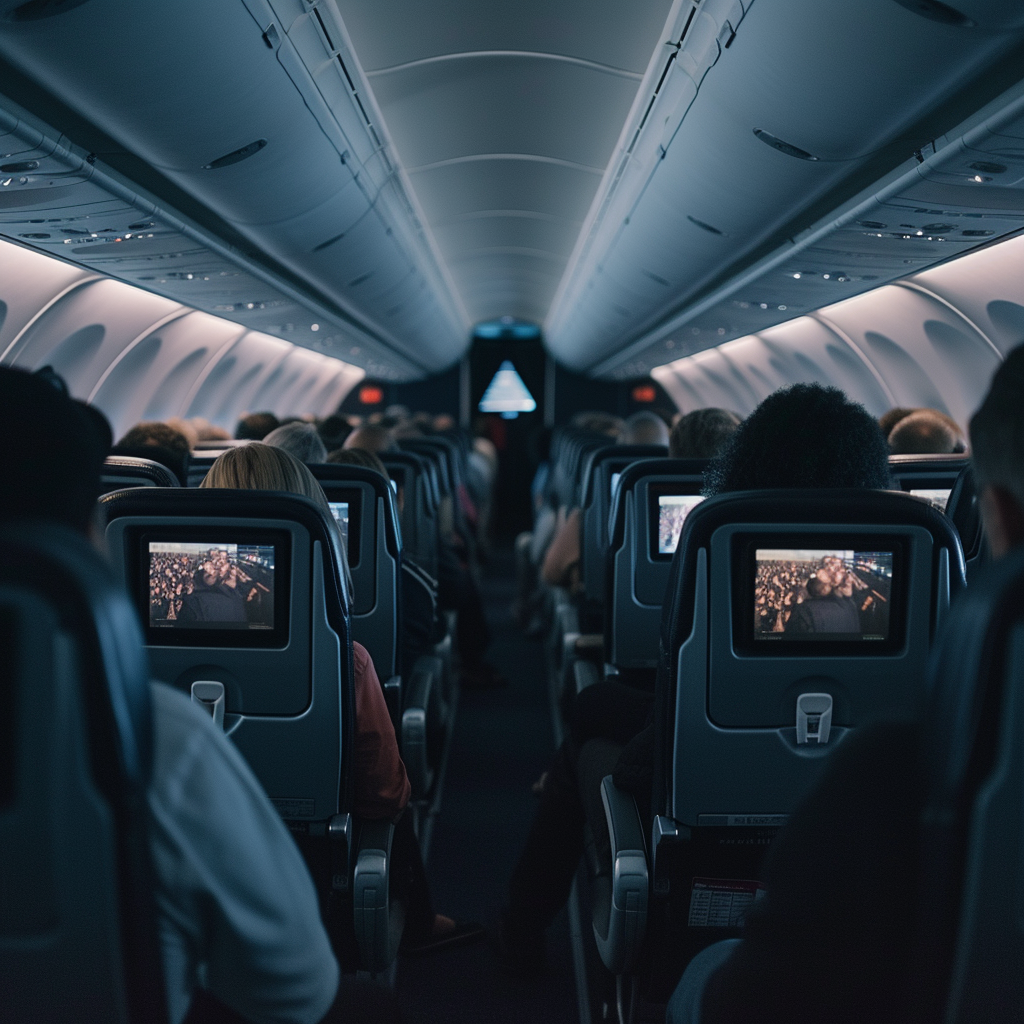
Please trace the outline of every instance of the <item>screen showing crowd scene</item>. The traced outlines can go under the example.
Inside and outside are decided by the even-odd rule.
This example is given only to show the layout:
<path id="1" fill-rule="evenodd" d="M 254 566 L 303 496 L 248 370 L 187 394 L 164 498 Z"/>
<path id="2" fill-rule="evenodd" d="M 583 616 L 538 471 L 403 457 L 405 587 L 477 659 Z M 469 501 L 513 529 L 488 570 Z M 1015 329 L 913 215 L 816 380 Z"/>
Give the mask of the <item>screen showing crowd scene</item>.
<path id="1" fill-rule="evenodd" d="M 888 638 L 893 574 L 893 551 L 877 551 L 780 549 L 755 549 L 756 573 L 754 595 L 754 636 L 760 639 L 801 639 L 884 640 Z"/>
<path id="2" fill-rule="evenodd" d="M 344 546 L 347 551 L 348 543 L 349 502 L 329 502 L 330 509 L 339 528 Z"/>
<path id="3" fill-rule="evenodd" d="M 664 555 L 674 553 L 677 546 L 686 517 L 704 498 L 699 495 L 659 495 L 658 553 Z"/>
<path id="4" fill-rule="evenodd" d="M 909 493 L 914 496 L 927 501 L 940 512 L 945 512 L 947 507 L 948 501 L 951 491 L 950 489 L 911 489 Z"/>
<path id="5" fill-rule="evenodd" d="M 164 627 L 232 629 L 274 629 L 274 546 L 200 542 L 157 542 L 149 541 L 149 620 L 152 627 Z"/>

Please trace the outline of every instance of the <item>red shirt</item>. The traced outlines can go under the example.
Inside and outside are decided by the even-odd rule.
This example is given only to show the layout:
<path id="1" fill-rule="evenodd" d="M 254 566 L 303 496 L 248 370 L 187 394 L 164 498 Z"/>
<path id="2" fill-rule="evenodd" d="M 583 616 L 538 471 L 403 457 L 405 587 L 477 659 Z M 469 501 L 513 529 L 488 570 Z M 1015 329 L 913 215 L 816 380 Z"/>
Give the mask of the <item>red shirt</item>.
<path id="1" fill-rule="evenodd" d="M 399 753 L 397 741 L 383 693 L 372 661 L 364 646 L 353 642 L 356 718 L 354 767 L 355 775 L 355 795 L 354 810 L 356 815 L 371 819 L 388 819 L 396 817 L 407 805 L 411 792 L 411 785 Z"/>

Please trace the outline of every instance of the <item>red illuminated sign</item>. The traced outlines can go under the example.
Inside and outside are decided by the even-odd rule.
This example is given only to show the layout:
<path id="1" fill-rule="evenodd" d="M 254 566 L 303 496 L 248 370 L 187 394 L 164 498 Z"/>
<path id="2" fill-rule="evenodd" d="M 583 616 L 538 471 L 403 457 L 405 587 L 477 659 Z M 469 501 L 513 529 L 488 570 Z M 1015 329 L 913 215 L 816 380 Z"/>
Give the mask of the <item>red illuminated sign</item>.
<path id="1" fill-rule="evenodd" d="M 656 391 L 653 385 L 646 384 L 641 384 L 633 388 L 632 393 L 632 397 L 635 402 L 642 403 L 653 403 L 656 398 Z"/>
<path id="2" fill-rule="evenodd" d="M 381 387 L 374 385 L 367 385 L 360 388 L 358 397 L 360 402 L 365 405 L 376 405 L 381 403 L 384 399 L 384 393 Z"/>

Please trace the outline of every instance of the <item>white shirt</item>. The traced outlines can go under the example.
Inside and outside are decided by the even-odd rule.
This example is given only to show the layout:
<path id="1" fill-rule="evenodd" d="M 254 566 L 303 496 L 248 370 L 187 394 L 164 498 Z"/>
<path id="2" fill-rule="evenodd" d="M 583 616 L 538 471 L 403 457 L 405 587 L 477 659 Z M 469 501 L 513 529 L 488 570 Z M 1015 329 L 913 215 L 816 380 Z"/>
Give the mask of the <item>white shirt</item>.
<path id="1" fill-rule="evenodd" d="M 317 1024 L 333 1002 L 340 974 L 320 917 L 314 886 L 304 861 L 273 805 L 233 744 L 187 696 L 162 684 L 153 683 L 154 763 L 148 798 L 151 815 L 151 843 L 156 879 L 156 897 L 171 1024 L 181 1024 L 198 983 L 245 1018 L 259 1024 Z"/>

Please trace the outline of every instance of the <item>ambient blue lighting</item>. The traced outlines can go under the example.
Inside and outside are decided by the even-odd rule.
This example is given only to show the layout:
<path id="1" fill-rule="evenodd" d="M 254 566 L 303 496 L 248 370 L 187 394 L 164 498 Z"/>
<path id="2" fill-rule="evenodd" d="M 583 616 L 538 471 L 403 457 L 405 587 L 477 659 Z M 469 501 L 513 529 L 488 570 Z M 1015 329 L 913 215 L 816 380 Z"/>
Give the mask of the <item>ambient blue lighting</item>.
<path id="1" fill-rule="evenodd" d="M 517 321 L 510 317 L 506 317 L 497 320 L 485 322 L 477 325 L 474 330 L 474 335 L 479 338 L 490 340 L 496 339 L 517 340 L 531 340 L 539 338 L 541 329 L 535 324 L 521 321 Z"/>

